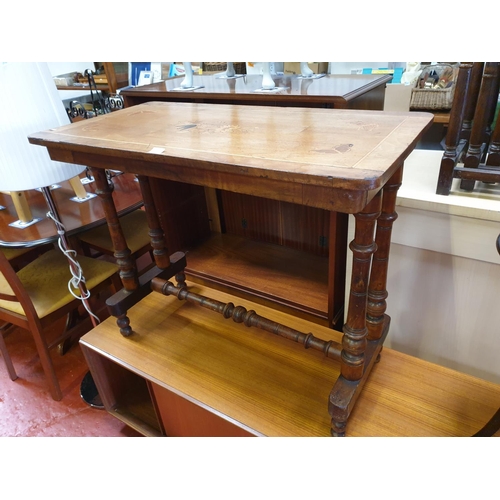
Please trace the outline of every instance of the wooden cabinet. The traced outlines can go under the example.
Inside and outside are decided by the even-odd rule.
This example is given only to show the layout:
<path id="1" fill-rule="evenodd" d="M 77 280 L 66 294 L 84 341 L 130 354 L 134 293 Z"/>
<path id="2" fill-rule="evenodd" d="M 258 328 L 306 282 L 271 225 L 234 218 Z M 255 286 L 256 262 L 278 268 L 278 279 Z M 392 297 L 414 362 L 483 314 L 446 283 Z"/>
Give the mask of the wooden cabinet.
<path id="1" fill-rule="evenodd" d="M 98 90 L 106 93 L 115 94 L 118 89 L 126 87 L 129 83 L 128 70 L 128 62 L 94 62 L 94 68 L 87 68 L 94 71 L 102 67 L 104 70 L 104 74 L 99 75 L 95 75 L 94 79 Z M 58 90 L 89 90 L 88 82 L 82 82 L 84 85 L 57 85 Z"/>

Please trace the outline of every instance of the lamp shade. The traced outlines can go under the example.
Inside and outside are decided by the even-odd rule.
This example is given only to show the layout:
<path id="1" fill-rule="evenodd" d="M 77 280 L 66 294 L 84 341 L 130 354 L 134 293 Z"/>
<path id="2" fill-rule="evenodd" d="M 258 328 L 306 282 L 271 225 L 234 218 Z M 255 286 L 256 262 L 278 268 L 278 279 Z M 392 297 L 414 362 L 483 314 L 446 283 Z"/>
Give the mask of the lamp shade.
<path id="1" fill-rule="evenodd" d="M 75 177 L 85 170 L 84 166 L 75 165 L 52 161 L 46 149 L 38 147 L 29 143 L 27 137 L 32 133 L 68 124 L 69 120 L 49 70 L 48 63 L 0 63 L 0 191 L 21 191 L 49 186 Z"/>

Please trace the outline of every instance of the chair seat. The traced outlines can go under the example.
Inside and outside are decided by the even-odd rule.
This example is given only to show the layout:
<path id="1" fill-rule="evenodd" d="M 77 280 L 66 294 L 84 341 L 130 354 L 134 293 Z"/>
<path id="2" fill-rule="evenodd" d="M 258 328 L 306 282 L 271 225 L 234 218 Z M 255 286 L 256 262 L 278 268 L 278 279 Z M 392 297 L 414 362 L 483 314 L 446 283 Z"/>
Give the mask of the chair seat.
<path id="1" fill-rule="evenodd" d="M 1 250 L 9 261 L 14 259 L 31 251 L 33 249 L 29 247 L 10 248 L 12 247 L 2 247 L 0 250 Z"/>
<path id="2" fill-rule="evenodd" d="M 146 214 L 144 210 L 138 209 L 124 216 L 119 219 L 127 245 L 131 252 L 133 254 L 147 245 L 150 245 L 149 231 Z M 109 230 L 107 224 L 84 232 L 77 236 L 83 242 L 99 250 L 112 254 L 114 250 Z"/>
<path id="3" fill-rule="evenodd" d="M 20 270 L 17 274 L 20 280 L 31 299 L 39 318 L 42 318 L 71 302 L 74 298 L 68 288 L 68 283 L 71 278 L 69 263 L 65 255 L 59 250 L 54 249 L 47 252 Z M 90 290 L 97 285 L 117 272 L 118 268 L 117 264 L 78 255 L 77 259 L 82 269 L 83 275 L 86 280 L 85 284 L 87 289 Z M 0 307 L 24 315 L 24 312 L 19 302 L 0 300 Z M 0 273 L 0 292 L 13 294 L 12 288 Z M 80 295 L 79 290 L 75 290 L 76 295 Z"/>

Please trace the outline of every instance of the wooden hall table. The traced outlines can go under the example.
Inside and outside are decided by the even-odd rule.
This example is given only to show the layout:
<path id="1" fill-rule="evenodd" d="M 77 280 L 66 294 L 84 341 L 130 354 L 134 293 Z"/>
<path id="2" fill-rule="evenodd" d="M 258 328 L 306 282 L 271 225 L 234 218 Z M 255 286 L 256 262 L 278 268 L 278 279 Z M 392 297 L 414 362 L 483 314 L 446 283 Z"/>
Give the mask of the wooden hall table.
<path id="1" fill-rule="evenodd" d="M 272 303 L 276 307 L 342 331 L 345 305 L 346 249 L 348 218 L 346 214 L 262 197 L 184 184 L 182 188 L 183 205 L 178 202 L 177 210 L 187 222 L 188 232 L 177 224 L 179 214 L 172 214 L 163 225 L 164 232 L 176 238 L 168 242 L 171 251 L 190 249 L 190 258 L 186 272 L 189 277 L 259 301 L 264 304 Z M 194 75 L 195 90 L 179 90 L 183 78 L 179 77 L 152 84 L 123 90 L 121 94 L 127 107 L 151 101 L 209 103 L 293 107 L 312 107 L 383 110 L 386 84 L 392 75 L 326 75 L 320 78 L 305 79 L 298 75 L 284 75 L 276 78 L 275 83 L 281 90 L 268 92 L 258 92 L 262 84 L 262 75 L 247 75 L 234 79 L 220 78 L 223 74 Z M 286 291 L 302 282 L 305 271 L 299 271 L 305 256 L 308 262 L 307 279 L 312 282 L 307 294 L 291 295 Z M 205 226 L 199 214 L 205 205 L 209 211 L 205 219 L 211 222 Z M 328 286 L 327 273 L 336 286 Z M 273 268 L 273 276 L 269 276 L 265 269 Z M 180 182 L 173 194 L 181 192 Z M 225 266 L 218 264 L 224 258 Z M 157 205 L 163 213 L 168 211 Z M 287 272 L 291 268 L 295 273 Z"/>
<path id="2" fill-rule="evenodd" d="M 388 331 L 390 319 L 386 314 L 386 283 L 391 234 L 397 190 L 401 182 L 403 163 L 432 121 L 432 115 L 427 113 L 387 113 L 370 111 L 256 107 L 248 106 L 151 102 L 99 117 L 88 123 L 78 123 L 30 135 L 29 142 L 47 147 L 52 159 L 91 167 L 106 208 L 106 213 L 119 261 L 124 289 L 107 302 L 124 336 L 133 333 L 126 311 L 153 288 L 159 292 L 200 304 L 248 326 L 254 326 L 294 340 L 340 361 L 340 373 L 330 394 L 329 405 L 333 435 L 344 435 L 347 421 L 356 400 L 379 354 Z M 184 286 L 183 270 L 186 264 L 186 256 L 178 252 L 169 258 L 151 188 L 156 179 L 184 182 L 279 200 L 341 212 L 354 214 L 356 224 L 354 240 L 350 244 L 353 260 L 348 312 L 341 343 L 325 341 L 262 317 L 252 311 L 211 300 L 190 292 Z M 139 175 L 159 276 L 148 275 L 140 282 L 131 263 L 110 195 L 106 193 L 104 170 L 110 166 Z M 177 284 L 167 281 L 175 275 Z"/>

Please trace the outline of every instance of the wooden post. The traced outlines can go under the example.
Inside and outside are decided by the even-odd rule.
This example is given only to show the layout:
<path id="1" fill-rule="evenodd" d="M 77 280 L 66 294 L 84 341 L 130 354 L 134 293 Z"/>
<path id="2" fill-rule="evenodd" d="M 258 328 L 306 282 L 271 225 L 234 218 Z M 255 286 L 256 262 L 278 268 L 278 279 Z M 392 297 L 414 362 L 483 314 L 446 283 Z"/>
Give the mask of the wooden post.
<path id="1" fill-rule="evenodd" d="M 108 183 L 105 170 L 93 168 L 91 170 L 96 183 L 96 193 L 101 200 L 113 244 L 115 257 L 120 270 L 120 277 L 124 288 L 128 291 L 132 291 L 137 289 L 139 284 L 136 266 L 134 261 L 131 257 L 131 252 L 127 245 L 118 217 L 112 196 L 112 190 Z"/>
<path id="2" fill-rule="evenodd" d="M 12 200 L 14 206 L 17 214 L 21 222 L 26 223 L 30 222 L 33 218 L 30 208 L 27 201 L 26 196 L 24 191 L 11 191 L 10 193 Z"/>
<path id="3" fill-rule="evenodd" d="M 384 315 L 387 307 L 386 300 L 388 294 L 387 289 L 387 276 L 391 237 L 393 223 L 398 217 L 395 211 L 397 192 L 402 183 L 403 169 L 402 165 L 386 184 L 383 189 L 382 210 L 377 222 L 376 236 L 375 240 L 377 249 L 373 256 L 372 266 L 368 291 L 367 318 L 368 340 L 373 340 L 380 339 L 382 335 L 384 323 Z"/>
<path id="4" fill-rule="evenodd" d="M 170 263 L 168 251 L 164 237 L 164 233 L 159 221 L 158 215 L 151 190 L 149 177 L 141 175 L 139 175 L 138 180 L 140 185 L 143 198 L 145 211 L 146 213 L 153 252 L 155 263 L 160 269 L 165 269 L 169 267 Z"/>
<path id="5" fill-rule="evenodd" d="M 355 215 L 356 224 L 354 240 L 350 243 L 349 247 L 353 253 L 352 275 L 347 319 L 343 329 L 344 333 L 342 343 L 343 349 L 341 355 L 341 376 L 350 381 L 356 381 L 361 379 L 363 375 L 367 333 L 366 320 L 367 296 L 368 283 L 372 256 L 377 247 L 374 238 L 374 230 L 376 221 L 380 214 L 381 208 L 382 191 L 379 191 L 375 197 L 370 201 L 363 211 Z"/>

